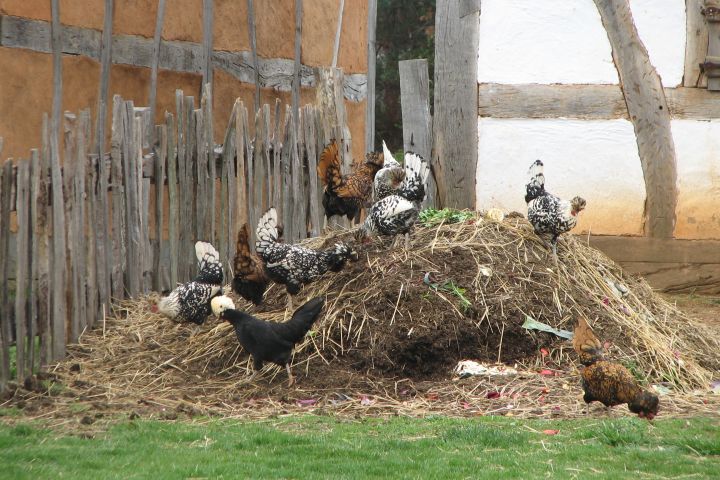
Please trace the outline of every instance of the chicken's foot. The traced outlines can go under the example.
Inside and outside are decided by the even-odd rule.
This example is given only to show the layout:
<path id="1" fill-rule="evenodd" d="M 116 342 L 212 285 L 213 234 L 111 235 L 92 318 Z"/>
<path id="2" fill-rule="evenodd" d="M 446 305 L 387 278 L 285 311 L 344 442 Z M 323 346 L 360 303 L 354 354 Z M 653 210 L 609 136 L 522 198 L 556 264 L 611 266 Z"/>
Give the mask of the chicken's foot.
<path id="1" fill-rule="evenodd" d="M 292 374 L 290 364 L 288 363 L 284 366 L 286 366 L 286 370 L 288 375 L 288 387 L 290 387 L 295 384 L 295 379 Z"/>

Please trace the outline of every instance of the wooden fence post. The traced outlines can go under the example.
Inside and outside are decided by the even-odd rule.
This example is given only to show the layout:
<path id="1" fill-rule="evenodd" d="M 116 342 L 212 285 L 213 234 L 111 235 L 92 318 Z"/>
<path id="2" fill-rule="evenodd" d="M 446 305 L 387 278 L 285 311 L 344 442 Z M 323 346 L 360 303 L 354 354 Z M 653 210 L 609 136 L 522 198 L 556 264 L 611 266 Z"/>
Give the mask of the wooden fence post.
<path id="1" fill-rule="evenodd" d="M 7 159 L 3 166 L 0 181 L 0 386 L 3 390 L 10 377 L 10 365 L 9 348 L 11 341 L 11 324 L 10 319 L 11 311 L 9 298 L 10 254 L 10 221 L 11 191 L 14 180 L 13 162 Z"/>
<path id="2" fill-rule="evenodd" d="M 163 240 L 164 205 L 165 166 L 167 159 L 167 125 L 160 125 L 156 127 L 155 142 L 154 180 L 155 188 L 155 245 L 153 259 L 153 287 L 155 291 L 162 291 L 166 286 L 163 281 L 165 268 L 161 261 L 165 256 L 166 243 Z"/>
<path id="3" fill-rule="evenodd" d="M 479 34 L 479 1 L 461 3 L 457 0 L 437 0 L 435 21 L 435 66 L 434 97 L 434 150 L 432 162 L 438 189 L 438 203 L 440 207 L 476 208 L 476 178 L 478 154 L 477 117 L 478 94 L 477 81 L 477 50 Z"/>
<path id="4" fill-rule="evenodd" d="M 253 0 L 247 0 L 247 11 L 248 31 L 250 40 L 251 51 L 253 62 L 255 89 L 254 101 L 252 113 L 254 117 L 260 107 L 260 82 L 259 61 L 257 52 L 256 31 L 255 25 L 254 2 Z"/>
<path id="5" fill-rule="evenodd" d="M 432 170 L 432 120 L 429 103 L 429 76 L 427 59 L 400 61 L 399 67 L 401 90 L 401 99 L 404 152 L 413 151 L 429 162 Z M 427 194 L 423 206 L 434 206 L 436 198 L 436 184 L 432 172 L 427 181 Z"/>
<path id="6" fill-rule="evenodd" d="M 16 357 L 17 381 L 23 381 L 26 376 L 26 358 L 28 314 L 28 294 L 30 279 L 30 229 L 29 220 L 30 216 L 29 207 L 30 176 L 29 161 L 20 159 L 17 165 L 16 190 L 16 207 L 18 230 L 16 256 L 15 321 Z M 30 341 L 30 349 L 34 345 Z"/>
<path id="7" fill-rule="evenodd" d="M 108 92 L 112 53 L 112 30 L 114 11 L 114 0 L 105 0 L 104 5 L 104 21 L 101 42 L 101 69 L 96 118 L 96 133 L 93 151 L 97 153 L 102 161 L 104 151 L 107 113 L 108 103 Z M 107 218 L 107 214 L 102 215 Z"/>
<path id="8" fill-rule="evenodd" d="M 180 207 L 178 199 L 178 174 L 177 131 L 175 125 L 173 114 L 166 113 L 166 128 L 168 145 L 167 148 L 167 174 L 169 210 L 168 238 L 169 242 L 170 281 L 168 287 L 173 290 L 178 281 L 179 274 L 178 261 L 179 231 L 178 232 L 179 211 Z"/>
<path id="9" fill-rule="evenodd" d="M 127 235 L 125 225 L 125 185 L 123 179 L 124 174 L 123 169 L 123 100 L 118 94 L 113 97 L 113 108 L 111 154 L 111 173 L 113 229 L 112 234 L 112 268 L 111 272 L 112 288 L 112 295 L 117 301 L 125 297 L 125 279 L 124 275 L 127 263 Z"/>
<path id="10" fill-rule="evenodd" d="M 368 0 L 368 25 L 367 29 L 368 35 L 368 42 L 367 49 L 368 53 L 367 94 L 365 137 L 365 151 L 370 152 L 374 151 L 375 133 L 375 94 L 376 60 L 376 34 L 377 12 L 377 0 Z M 473 48 L 476 48 L 476 44 L 473 44 Z"/>
<path id="11" fill-rule="evenodd" d="M 165 8 L 166 0 L 158 0 L 158 4 L 156 16 L 156 21 L 153 42 L 153 50 L 151 64 L 150 91 L 149 96 L 150 122 L 151 127 L 155 123 L 156 111 L 157 85 L 158 70 L 160 54 L 165 13 Z"/>

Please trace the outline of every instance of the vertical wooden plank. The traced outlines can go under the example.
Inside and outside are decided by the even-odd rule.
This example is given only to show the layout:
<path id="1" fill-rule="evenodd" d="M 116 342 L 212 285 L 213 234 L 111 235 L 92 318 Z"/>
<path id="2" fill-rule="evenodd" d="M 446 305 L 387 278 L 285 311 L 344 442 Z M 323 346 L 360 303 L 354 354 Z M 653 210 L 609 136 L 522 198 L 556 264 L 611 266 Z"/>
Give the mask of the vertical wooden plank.
<path id="1" fill-rule="evenodd" d="M 253 109 L 251 113 L 255 115 L 260 106 L 260 82 L 259 63 L 257 51 L 254 4 L 254 0 L 247 0 L 247 12 L 248 30 L 252 56 L 254 73 L 255 91 Z"/>
<path id="2" fill-rule="evenodd" d="M 344 77 L 342 69 L 332 69 L 333 74 L 332 77 L 333 84 L 332 91 L 334 95 L 334 112 L 336 116 L 335 121 L 336 131 L 335 138 L 342 139 L 342 148 L 341 148 L 344 172 L 348 172 L 351 170 L 352 158 L 351 152 L 352 150 L 352 140 L 350 130 L 347 123 L 347 119 L 345 107 L 344 92 Z"/>
<path id="3" fill-rule="evenodd" d="M 44 112 L 42 124 L 42 146 L 38 179 L 39 186 L 38 191 L 38 211 L 37 222 L 40 232 L 40 240 L 38 244 L 38 257 L 36 263 L 38 270 L 38 328 L 40 339 L 40 367 L 47 365 L 52 356 L 52 332 L 51 328 L 52 296 L 53 286 L 50 274 L 50 260 L 52 253 L 50 246 L 50 230 L 52 218 L 52 208 L 50 204 L 50 166 L 51 162 L 50 139 L 50 119 Z"/>
<path id="4" fill-rule="evenodd" d="M 311 228 L 310 232 L 310 236 L 314 237 L 319 235 L 321 226 L 320 221 L 320 206 L 318 192 L 318 178 L 316 172 L 317 168 L 316 129 L 316 111 L 312 105 L 308 105 L 303 109 L 304 123 L 305 146 L 308 164 L 307 168 L 309 180 L 309 188 L 307 196 L 309 200 L 309 211 Z"/>
<path id="5" fill-rule="evenodd" d="M 300 78 L 302 35 L 303 0 L 295 0 L 295 44 L 294 69 L 292 87 L 292 105 L 295 124 L 297 126 L 299 118 L 300 98 Z"/>
<path id="6" fill-rule="evenodd" d="M 252 163 L 254 176 L 252 180 L 254 195 L 252 199 L 252 207 L 256 214 L 256 219 L 260 216 L 266 207 L 263 202 L 263 198 L 265 190 L 265 181 L 263 155 L 263 141 L 264 137 L 263 130 L 264 123 L 263 119 L 264 113 L 264 109 L 260 108 L 255 112 L 255 135 L 253 141 L 253 154 Z"/>
<path id="7" fill-rule="evenodd" d="M 250 229 L 251 244 L 254 248 L 255 236 L 255 226 L 257 226 L 259 215 L 254 206 L 255 190 L 254 179 L 253 156 L 254 158 L 253 143 L 249 137 L 249 113 L 245 107 L 242 111 L 242 141 L 245 147 L 245 161 L 246 173 L 245 177 L 246 191 L 246 204 L 248 220 L 254 227 Z"/>
<path id="8" fill-rule="evenodd" d="M 236 121 L 239 104 L 237 99 L 232 110 L 226 131 L 224 137 L 221 161 L 221 184 L 220 207 L 220 240 L 219 245 L 221 257 L 225 265 L 227 273 L 231 271 L 233 243 L 234 225 L 237 191 L 237 185 L 235 177 L 235 154 L 236 150 L 235 139 Z"/>
<path id="9" fill-rule="evenodd" d="M 204 126 L 203 139 L 204 143 L 203 147 L 205 152 L 207 168 L 206 185 L 206 217 L 205 228 L 208 241 L 215 245 L 217 240 L 216 231 L 216 217 L 215 213 L 216 191 L 216 163 L 214 149 L 214 141 L 212 104 L 213 106 L 211 83 L 206 83 L 204 87 L 203 104 L 203 112 Z"/>
<path id="10" fill-rule="evenodd" d="M 29 185 L 30 179 L 29 162 L 21 159 L 17 165 L 16 190 L 16 209 L 18 229 L 16 251 L 15 325 L 17 379 L 22 382 L 26 376 L 26 360 L 28 311 L 27 306 L 30 275 L 30 252 L 29 245 L 30 239 L 29 210 Z"/>
<path id="11" fill-rule="evenodd" d="M 271 119 L 270 106 L 264 103 L 263 108 L 262 148 L 263 168 L 263 181 L 264 187 L 263 206 L 264 204 L 263 210 L 269 209 L 271 205 L 272 195 L 273 180 L 271 176 L 271 162 L 270 153 L 271 143 L 270 139 L 271 131 Z"/>
<path id="12" fill-rule="evenodd" d="M 698 82 L 701 78 L 701 73 L 700 64 L 704 63 L 708 47 L 708 31 L 702 11 L 704 0 L 686 0 L 686 28 L 687 36 L 685 54 L 685 63 L 683 81 L 683 86 L 688 87 L 694 87 L 699 86 Z"/>
<path id="13" fill-rule="evenodd" d="M 300 132 L 302 132 L 302 118 L 299 114 L 293 121 L 291 135 L 292 169 L 293 171 L 292 179 L 293 197 L 293 221 L 294 225 L 293 229 L 298 240 L 303 239 L 307 237 L 307 227 L 306 206 L 307 198 L 304 194 L 304 188 L 305 182 L 304 175 L 304 171 L 300 155 L 302 151 L 302 144 Z"/>
<path id="14" fill-rule="evenodd" d="M 136 123 L 133 101 L 126 101 L 123 113 L 123 169 L 125 182 L 126 224 L 127 251 L 128 257 L 126 280 L 126 289 L 129 296 L 134 297 L 141 291 L 142 265 L 142 252 L 140 208 L 140 200 L 138 196 L 140 192 L 140 180 L 137 174 L 137 162 L 143 160 L 138 157 L 142 138 L 141 121 Z"/>
<path id="15" fill-rule="evenodd" d="M 368 0 L 368 22 L 367 26 L 368 38 L 368 58 L 367 62 L 368 66 L 367 79 L 366 113 L 365 136 L 365 148 L 366 152 L 370 152 L 374 150 L 375 116 L 375 98 L 376 64 L 376 34 L 377 12 L 377 0 Z M 477 42 L 472 44 L 472 48 L 477 49 Z M 446 0 L 450 2 L 455 0 Z M 436 36 L 436 42 L 439 37 Z"/>
<path id="16" fill-rule="evenodd" d="M 112 296 L 117 300 L 122 300 L 125 295 L 125 281 L 124 274 L 127 263 L 127 243 L 125 220 L 126 215 L 125 194 L 125 184 L 123 164 L 124 133 L 123 120 L 124 102 L 118 94 L 113 97 L 113 111 L 111 145 L 111 162 L 112 214 L 112 268 L 111 272 L 112 290 Z"/>
<path id="17" fill-rule="evenodd" d="M 111 286 L 112 250 L 110 239 L 111 226 L 109 204 L 109 170 L 107 166 L 108 158 L 104 155 L 100 155 L 97 159 L 97 175 L 96 186 L 93 197 L 94 201 L 95 216 L 98 227 L 94 233 L 96 237 L 96 256 L 99 303 L 105 306 L 105 311 L 110 312 Z M 95 318 L 102 310 L 98 307 Z"/>
<path id="18" fill-rule="evenodd" d="M 60 163 L 59 133 L 61 114 L 62 90 L 62 61 L 61 57 L 62 39 L 62 31 L 60 20 L 59 0 L 51 0 L 51 40 L 53 55 L 53 106 L 50 141 L 52 161 L 51 165 L 53 192 L 52 206 L 53 216 L 53 261 L 51 265 L 53 288 L 52 296 L 53 306 L 52 316 L 53 320 L 52 360 L 58 360 L 64 357 L 66 340 L 65 329 L 65 323 L 67 315 L 67 306 L 65 292 L 67 271 L 65 260 L 66 251 L 63 185 Z"/>
<path id="19" fill-rule="evenodd" d="M 237 230 L 245 223 L 250 222 L 251 227 L 250 229 L 251 247 L 254 251 L 254 232 L 256 226 L 249 220 L 248 203 L 248 183 L 246 143 L 245 139 L 246 135 L 246 126 L 247 110 L 243 102 L 237 99 L 235 104 L 239 106 L 235 114 L 235 120 L 236 128 L 235 132 L 236 162 L 235 166 L 237 191 L 235 229 L 233 235 L 233 242 L 236 237 Z"/>
<path id="20" fill-rule="evenodd" d="M 141 201 L 140 205 L 142 254 L 142 293 L 146 294 L 151 291 L 153 283 L 153 267 L 154 263 L 153 256 L 153 250 L 150 238 L 150 202 L 151 178 L 141 178 L 141 188 L 140 197 Z M 160 271 L 155 271 L 158 276 Z"/>
<path id="21" fill-rule="evenodd" d="M 163 256 L 166 244 L 163 239 L 164 211 L 164 196 L 165 174 L 165 167 L 167 159 L 167 125 L 158 125 L 156 129 L 155 159 L 154 166 L 155 198 L 155 245 L 153 257 L 153 289 L 158 292 L 166 288 L 163 284 L 161 270 L 164 266 L 160 261 Z"/>
<path id="22" fill-rule="evenodd" d="M 176 256 L 178 264 L 177 269 L 178 275 L 172 283 L 173 288 L 177 282 L 185 281 L 188 274 L 186 270 L 187 263 L 183 252 L 186 240 L 186 227 L 187 221 L 179 222 L 179 219 L 186 219 L 185 214 L 185 205 L 187 192 L 186 163 L 186 150 L 187 122 L 185 118 L 185 98 L 181 90 L 176 90 L 176 97 L 177 133 L 177 148 L 178 202 L 177 206 L 178 232 L 178 240 L 176 252 Z"/>
<path id="23" fill-rule="evenodd" d="M 414 152 L 431 163 L 432 139 L 432 120 L 429 103 L 429 76 L 427 59 L 401 61 L 399 63 L 403 133 L 404 152 Z M 423 206 L 431 206 L 435 204 L 436 186 L 432 173 L 432 163 L 431 170 L 426 187 L 427 194 Z"/>
<path id="24" fill-rule="evenodd" d="M 437 0 L 435 28 L 434 132 L 434 154 L 432 161 L 438 188 L 438 207 L 469 208 L 474 209 L 476 205 L 476 194 L 475 189 L 478 152 L 477 122 L 467 120 L 477 117 L 477 49 L 479 34 L 479 15 L 478 11 L 461 16 L 460 2 L 453 0 Z"/>
<path id="25" fill-rule="evenodd" d="M 185 266 L 186 277 L 180 281 L 186 281 L 195 276 L 196 266 L 196 260 L 193 245 L 196 240 L 195 235 L 197 219 L 193 208 L 196 203 L 195 179 L 197 162 L 196 128 L 195 123 L 196 118 L 194 104 L 194 97 L 188 96 L 184 98 L 184 120 L 186 123 L 185 129 L 186 133 L 185 139 L 186 143 L 185 148 L 185 183 L 187 190 L 184 191 L 184 208 L 183 225 L 185 229 L 185 241 L 181 253 Z"/>
<path id="26" fill-rule="evenodd" d="M 63 169 L 63 186 L 65 201 L 65 216 L 67 249 L 64 257 L 67 267 L 66 277 L 64 285 L 65 294 L 69 303 L 66 324 L 67 339 L 68 343 L 76 341 L 79 327 L 79 312 L 80 314 L 78 291 L 76 287 L 77 259 L 80 253 L 76 242 L 77 234 L 76 216 L 77 211 L 75 189 L 75 179 L 77 167 L 77 114 L 65 111 L 63 120 L 64 143 L 65 147 Z"/>
<path id="27" fill-rule="evenodd" d="M 40 338 L 38 324 L 38 309 L 44 298 L 39 288 L 40 280 L 40 265 L 44 260 L 40 253 L 40 243 L 42 239 L 43 225 L 38 223 L 39 215 L 38 209 L 42 207 L 38 197 L 40 192 L 40 171 L 41 167 L 39 150 L 32 148 L 30 161 L 29 204 L 30 216 L 29 220 L 30 240 L 30 279 L 28 287 L 28 312 L 27 335 L 30 347 L 27 357 L 26 369 L 31 373 L 35 371 L 37 359 L 35 348 L 36 337 L 39 343 Z"/>
<path id="28" fill-rule="evenodd" d="M 156 16 L 156 21 L 153 42 L 153 49 L 151 63 L 151 72 L 150 83 L 149 102 L 151 125 L 154 125 L 156 114 L 157 82 L 160 53 L 165 13 L 165 8 L 166 0 L 158 0 L 158 4 Z"/>
<path id="29" fill-rule="evenodd" d="M 101 39 L 100 56 L 101 69 L 96 116 L 96 126 L 95 130 L 96 134 L 93 149 L 99 156 L 102 160 L 104 150 L 107 113 L 108 104 L 109 78 L 111 65 L 112 47 L 112 32 L 114 9 L 114 0 L 104 0 L 104 21 Z"/>
<path id="30" fill-rule="evenodd" d="M 339 55 L 340 41 L 343 21 L 344 9 L 345 0 L 340 0 L 336 30 L 333 52 L 332 64 L 330 65 L 334 68 L 337 67 L 338 55 Z"/>
<path id="31" fill-rule="evenodd" d="M 88 251 L 85 233 L 85 221 L 86 217 L 85 200 L 85 188 L 87 153 L 91 120 L 89 110 L 82 110 L 79 115 L 76 134 L 76 157 L 71 161 L 75 162 L 75 174 L 73 178 L 73 213 L 72 224 L 74 256 L 73 273 L 73 324 L 76 328 L 72 334 L 73 342 L 77 340 L 87 324 L 87 306 L 86 302 L 87 278 L 86 256 Z"/>
<path id="32" fill-rule="evenodd" d="M 172 114 L 166 112 L 167 150 L 168 194 L 169 206 L 168 205 L 169 218 L 168 231 L 170 282 L 167 288 L 172 290 L 178 282 L 178 247 L 179 243 L 178 220 L 179 209 L 178 190 L 178 169 L 177 146 L 177 131 L 175 128 L 174 118 Z"/>
<path id="33" fill-rule="evenodd" d="M 15 177 L 12 160 L 7 160 L 4 164 L 2 170 L 2 176 L 0 180 L 0 387 L 4 388 L 10 377 L 10 362 L 9 349 L 12 337 L 11 330 L 11 305 L 9 299 L 10 255 L 10 216 L 11 190 Z"/>
<path id="34" fill-rule="evenodd" d="M 292 114 L 292 110 L 290 106 L 286 106 L 285 118 L 284 123 L 283 143 L 281 159 L 282 163 L 283 197 L 282 219 L 285 239 L 288 243 L 293 242 L 296 238 L 293 221 L 293 203 L 295 200 L 293 188 L 293 176 L 292 162 L 293 158 L 292 151 L 292 131 L 293 127 Z"/>
<path id="35" fill-rule="evenodd" d="M 282 129 L 284 125 L 281 120 L 281 102 L 277 98 L 275 108 L 275 119 L 273 134 L 272 149 L 273 153 L 272 158 L 272 199 L 271 204 L 277 209 L 279 218 L 283 218 L 283 210 L 282 199 L 283 195 L 282 188 L 282 163 L 281 158 L 283 138 L 283 131 Z"/>
<path id="36" fill-rule="evenodd" d="M 213 0 L 203 0 L 203 72 L 202 70 L 203 78 L 201 89 L 201 94 L 205 85 L 212 84 L 213 80 L 212 75 L 213 30 Z"/>
<path id="37" fill-rule="evenodd" d="M 99 259 L 97 245 L 97 231 L 105 227 L 99 223 L 97 214 L 99 210 L 95 208 L 98 177 L 97 170 L 98 158 L 96 154 L 85 155 L 86 171 L 85 194 L 86 227 L 84 235 L 81 231 L 86 243 L 85 256 L 85 301 L 86 305 L 85 316 L 85 324 L 87 328 L 91 328 L 96 320 L 98 312 L 98 300 L 99 282 L 98 267 Z"/>
<path id="38" fill-rule="evenodd" d="M 194 182 L 197 194 L 197 198 L 195 204 L 195 209 L 193 213 L 196 219 L 195 240 L 211 241 L 206 227 L 208 206 L 208 195 L 207 188 L 208 184 L 207 173 L 208 168 L 207 161 L 207 145 L 204 136 L 205 131 L 204 126 L 204 113 L 203 109 L 198 109 L 194 111 L 195 119 L 195 134 L 197 149 L 197 158 L 195 176 Z"/>

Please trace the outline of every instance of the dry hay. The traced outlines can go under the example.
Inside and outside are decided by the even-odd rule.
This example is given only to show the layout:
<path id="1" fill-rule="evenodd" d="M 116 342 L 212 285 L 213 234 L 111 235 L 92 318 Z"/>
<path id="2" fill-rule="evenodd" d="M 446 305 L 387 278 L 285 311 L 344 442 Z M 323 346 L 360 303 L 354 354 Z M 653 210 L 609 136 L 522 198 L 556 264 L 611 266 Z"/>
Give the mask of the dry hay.
<path id="1" fill-rule="evenodd" d="M 653 383 L 665 382 L 676 394 L 663 400 L 663 414 L 718 407 L 690 393 L 707 387 L 720 364 L 718 334 L 684 316 L 652 291 L 643 280 L 629 276 L 603 254 L 572 237 L 561 240 L 557 268 L 525 219 L 516 217 L 497 222 L 475 217 L 462 223 L 418 227 L 412 236 L 412 249 L 406 250 L 378 242 L 361 249 L 361 259 L 338 274 L 329 274 L 300 292 L 303 300 L 319 295 L 327 296 L 324 314 L 295 353 L 293 370 L 300 376 L 298 386 L 287 390 L 285 372 L 268 365 L 255 377 L 230 325 L 210 318 L 203 326 L 175 324 L 149 311 L 152 297 L 118 304 L 113 315 L 82 337 L 79 345 L 68 347 L 69 358 L 55 367 L 55 374 L 72 390 L 71 401 L 134 409 L 138 404 L 222 415 L 266 415 L 312 407 L 344 412 L 418 414 L 440 411 L 447 414 L 468 415 L 495 413 L 541 416 L 580 414 L 582 406 L 570 343 L 550 334 L 525 330 L 521 326 L 526 317 L 571 331 L 578 315 L 586 316 L 600 338 L 611 343 L 610 354 Z M 450 380 L 452 368 L 459 359 L 521 364 L 521 375 L 509 378 L 471 378 L 457 382 Z M 265 305 L 258 308 L 236 298 L 236 304 L 266 320 L 281 321 L 287 316 L 285 288 L 274 286 L 267 292 Z M 350 232 L 342 231 L 305 242 L 317 248 L 351 236 Z M 630 292 L 621 298 L 607 281 L 625 285 Z M 428 272 L 438 289 L 424 282 Z M 543 359 L 539 353 L 543 346 L 551 352 Z M 541 368 L 554 374 L 538 375 Z"/>

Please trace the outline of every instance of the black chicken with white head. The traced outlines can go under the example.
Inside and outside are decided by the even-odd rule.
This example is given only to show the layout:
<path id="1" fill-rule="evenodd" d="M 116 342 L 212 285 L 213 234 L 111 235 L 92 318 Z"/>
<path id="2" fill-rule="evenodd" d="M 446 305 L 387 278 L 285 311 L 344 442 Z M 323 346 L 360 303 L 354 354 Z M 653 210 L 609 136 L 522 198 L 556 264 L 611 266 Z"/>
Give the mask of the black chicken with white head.
<path id="1" fill-rule="evenodd" d="M 323 297 L 317 297 L 309 301 L 294 312 L 291 319 L 282 323 L 264 321 L 246 313 L 235 309 L 234 304 L 230 298 L 225 296 L 218 296 L 212 300 L 212 311 L 218 317 L 231 323 L 234 327 L 237 338 L 242 346 L 253 358 L 253 366 L 256 371 L 260 370 L 265 362 L 271 362 L 286 368 L 290 386 L 295 382 L 290 367 L 290 361 L 295 344 L 301 341 L 317 319 L 324 305 Z"/>
<path id="2" fill-rule="evenodd" d="M 529 182 L 526 186 L 525 200 L 528 206 L 528 219 L 538 235 L 552 250 L 554 259 L 557 263 L 557 240 L 560 235 L 571 230 L 577 223 L 579 213 L 586 207 L 586 201 L 577 195 L 570 201 L 564 200 L 546 191 L 545 187 L 544 166 L 541 160 L 536 160 L 529 169 Z"/>

